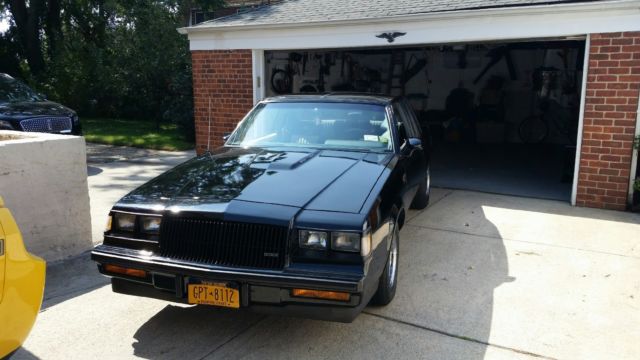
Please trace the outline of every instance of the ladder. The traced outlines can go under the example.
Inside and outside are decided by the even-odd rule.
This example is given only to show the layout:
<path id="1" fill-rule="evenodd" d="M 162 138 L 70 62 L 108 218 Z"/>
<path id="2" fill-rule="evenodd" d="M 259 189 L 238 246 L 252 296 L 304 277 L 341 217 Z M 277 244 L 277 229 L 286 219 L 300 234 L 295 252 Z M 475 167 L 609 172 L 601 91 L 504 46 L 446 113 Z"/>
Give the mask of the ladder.
<path id="1" fill-rule="evenodd" d="M 394 96 L 400 96 L 405 94 L 405 85 L 404 80 L 405 66 L 405 51 L 401 50 L 393 50 L 391 54 L 388 77 L 387 86 L 388 94 Z"/>

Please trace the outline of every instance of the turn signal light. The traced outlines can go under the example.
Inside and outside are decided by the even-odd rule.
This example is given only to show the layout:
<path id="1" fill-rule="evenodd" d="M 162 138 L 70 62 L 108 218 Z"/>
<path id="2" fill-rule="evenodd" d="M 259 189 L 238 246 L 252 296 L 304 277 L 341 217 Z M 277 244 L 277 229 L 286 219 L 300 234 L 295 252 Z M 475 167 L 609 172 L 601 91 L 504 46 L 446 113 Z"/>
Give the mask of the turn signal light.
<path id="1" fill-rule="evenodd" d="M 104 269 L 106 272 L 120 274 L 134 277 L 145 278 L 147 277 L 147 272 L 143 270 L 126 268 L 114 265 L 109 264 L 105 264 L 107 265 L 104 265 Z"/>
<path id="2" fill-rule="evenodd" d="M 340 292 L 327 291 L 304 289 L 293 289 L 292 295 L 296 297 L 313 298 L 333 300 L 342 301 L 350 301 L 350 293 Z"/>

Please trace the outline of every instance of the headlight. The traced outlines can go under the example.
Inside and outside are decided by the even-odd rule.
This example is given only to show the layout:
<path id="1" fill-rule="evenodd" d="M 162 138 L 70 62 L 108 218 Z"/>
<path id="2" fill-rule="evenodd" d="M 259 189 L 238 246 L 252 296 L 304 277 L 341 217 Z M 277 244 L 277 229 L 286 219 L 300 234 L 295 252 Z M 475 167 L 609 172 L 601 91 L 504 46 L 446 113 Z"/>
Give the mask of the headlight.
<path id="1" fill-rule="evenodd" d="M 327 248 L 327 242 L 329 235 L 327 232 L 308 230 L 299 230 L 299 245 L 304 248 L 319 249 L 323 250 Z"/>
<path id="2" fill-rule="evenodd" d="M 347 232 L 333 232 L 331 236 L 332 244 L 331 246 L 333 250 L 341 251 L 356 252 L 360 252 L 361 248 L 362 237 L 361 233 Z"/>
<path id="3" fill-rule="evenodd" d="M 154 217 L 149 216 L 145 216 L 141 218 L 141 224 L 142 232 L 152 234 L 158 234 L 160 230 L 161 218 L 162 217 L 152 216 Z"/>
<path id="4" fill-rule="evenodd" d="M 114 230 L 119 231 L 134 232 L 135 228 L 136 215 L 132 214 L 118 213 L 114 213 Z"/>
<path id="5" fill-rule="evenodd" d="M 8 121 L 4 120 L 0 120 L 0 130 L 13 130 L 15 129 L 12 123 Z"/>

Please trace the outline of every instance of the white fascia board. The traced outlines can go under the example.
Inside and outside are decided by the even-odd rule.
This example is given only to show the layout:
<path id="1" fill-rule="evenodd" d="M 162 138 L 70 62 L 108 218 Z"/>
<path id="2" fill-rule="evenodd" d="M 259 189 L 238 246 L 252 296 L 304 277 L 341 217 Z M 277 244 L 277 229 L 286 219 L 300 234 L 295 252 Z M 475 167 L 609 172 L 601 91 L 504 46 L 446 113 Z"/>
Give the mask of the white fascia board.
<path id="1" fill-rule="evenodd" d="M 616 1 L 499 9 L 448 12 L 352 21 L 348 22 L 340 21 L 315 23 L 230 27 L 214 27 L 198 26 L 187 29 L 191 50 L 218 50 L 251 49 L 274 50 L 348 48 L 386 46 L 390 45 L 386 40 L 375 38 L 376 34 L 393 31 L 407 32 L 406 36 L 398 37 L 392 45 L 401 46 L 428 44 L 545 38 L 571 36 L 581 36 L 592 33 L 640 30 L 640 0 L 620 0 Z"/>

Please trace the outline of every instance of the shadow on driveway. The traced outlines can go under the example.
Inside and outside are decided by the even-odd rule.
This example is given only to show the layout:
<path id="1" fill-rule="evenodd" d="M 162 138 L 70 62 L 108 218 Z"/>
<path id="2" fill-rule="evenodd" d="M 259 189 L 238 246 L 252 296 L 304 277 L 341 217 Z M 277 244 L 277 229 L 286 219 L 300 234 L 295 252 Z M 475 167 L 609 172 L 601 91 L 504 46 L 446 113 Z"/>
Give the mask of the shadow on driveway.
<path id="1" fill-rule="evenodd" d="M 385 307 L 368 307 L 352 324 L 345 324 L 272 316 L 265 317 L 245 311 L 235 311 L 202 306 L 188 308 L 169 305 L 140 327 L 134 337 L 136 341 L 133 345 L 136 355 L 147 358 L 172 358 L 187 353 L 189 358 L 276 358 L 280 359 L 315 358 L 451 358 L 484 359 L 491 331 L 494 289 L 505 281 L 510 281 L 504 245 L 500 238 L 467 240 L 461 240 L 459 235 L 445 232 L 434 232 L 408 225 L 401 231 L 400 254 L 399 287 L 393 302 Z M 518 350 L 497 346 L 497 350 L 512 353 Z M 484 229 L 493 226 L 490 221 L 485 220 Z"/>

